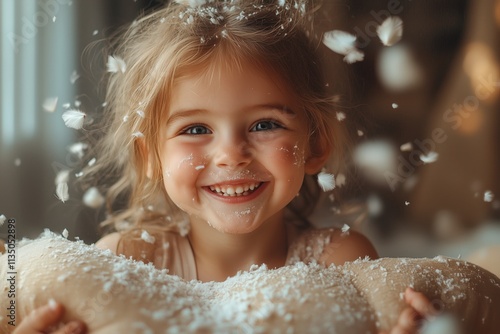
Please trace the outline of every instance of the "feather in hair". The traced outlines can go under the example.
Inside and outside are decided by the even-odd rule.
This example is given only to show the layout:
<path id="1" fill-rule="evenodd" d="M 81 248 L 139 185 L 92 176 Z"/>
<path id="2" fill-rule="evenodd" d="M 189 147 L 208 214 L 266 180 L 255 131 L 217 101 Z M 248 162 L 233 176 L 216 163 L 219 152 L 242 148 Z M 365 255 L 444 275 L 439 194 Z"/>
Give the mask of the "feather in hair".
<path id="1" fill-rule="evenodd" d="M 206 0 L 175 0 L 176 3 L 194 8 L 204 5 L 206 2 Z"/>
<path id="2" fill-rule="evenodd" d="M 126 65 L 125 61 L 121 58 L 117 56 L 113 56 L 109 55 L 108 58 L 107 67 L 107 71 L 110 72 L 115 73 L 120 72 L 125 73 L 126 69 Z"/>

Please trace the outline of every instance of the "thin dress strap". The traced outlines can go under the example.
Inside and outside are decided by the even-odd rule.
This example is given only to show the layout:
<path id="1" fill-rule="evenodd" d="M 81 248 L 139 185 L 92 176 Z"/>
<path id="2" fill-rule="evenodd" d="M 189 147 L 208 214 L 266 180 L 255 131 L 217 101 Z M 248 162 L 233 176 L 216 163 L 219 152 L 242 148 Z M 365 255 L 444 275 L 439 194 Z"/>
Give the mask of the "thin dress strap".
<path id="1" fill-rule="evenodd" d="M 176 275 L 186 280 L 197 280 L 197 274 L 196 265 L 192 248 L 189 242 L 188 238 L 182 236 L 174 232 L 166 232 L 162 234 L 162 240 L 161 244 L 158 244 L 155 253 L 154 264 L 156 268 L 163 269 L 168 269 L 169 274 Z"/>

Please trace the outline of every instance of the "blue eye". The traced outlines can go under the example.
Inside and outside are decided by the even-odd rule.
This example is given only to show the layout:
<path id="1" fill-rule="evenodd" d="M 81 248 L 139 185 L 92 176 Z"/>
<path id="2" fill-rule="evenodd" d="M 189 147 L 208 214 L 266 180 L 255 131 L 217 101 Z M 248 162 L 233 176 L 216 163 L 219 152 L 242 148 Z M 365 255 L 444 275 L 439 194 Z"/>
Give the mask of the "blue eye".
<path id="1" fill-rule="evenodd" d="M 274 130 L 279 128 L 283 128 L 281 125 L 274 121 L 260 121 L 254 125 L 251 130 L 252 131 L 265 131 Z"/>
<path id="2" fill-rule="evenodd" d="M 196 125 L 186 128 L 183 132 L 183 134 L 196 135 L 202 135 L 209 134 L 212 132 L 205 126 L 200 125 Z"/>

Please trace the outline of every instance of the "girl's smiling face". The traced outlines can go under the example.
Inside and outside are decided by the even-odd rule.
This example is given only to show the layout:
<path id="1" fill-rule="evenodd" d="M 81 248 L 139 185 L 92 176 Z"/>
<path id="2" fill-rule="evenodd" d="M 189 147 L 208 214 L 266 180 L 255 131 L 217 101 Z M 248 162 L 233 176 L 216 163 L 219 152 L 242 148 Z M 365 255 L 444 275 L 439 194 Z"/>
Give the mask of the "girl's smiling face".
<path id="1" fill-rule="evenodd" d="M 238 70 L 220 69 L 218 76 L 200 75 L 187 76 L 177 80 L 174 85 L 166 123 L 161 130 L 160 155 L 165 188 L 172 201 L 181 209 L 190 215 L 192 224 L 209 224 L 222 233 L 240 234 L 252 232 L 270 220 L 281 223 L 283 208 L 298 194 L 306 172 L 313 173 L 318 167 L 308 163 L 308 128 L 306 116 L 280 79 L 250 64 L 245 64 Z"/>

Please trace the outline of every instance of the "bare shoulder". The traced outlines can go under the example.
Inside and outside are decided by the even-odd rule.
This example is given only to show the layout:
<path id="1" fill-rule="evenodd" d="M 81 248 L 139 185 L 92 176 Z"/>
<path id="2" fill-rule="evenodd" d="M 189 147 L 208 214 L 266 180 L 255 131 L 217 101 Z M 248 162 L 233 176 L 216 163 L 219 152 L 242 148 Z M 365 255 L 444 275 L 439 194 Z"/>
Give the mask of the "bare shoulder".
<path id="1" fill-rule="evenodd" d="M 358 232 L 350 230 L 347 233 L 337 229 L 330 230 L 330 242 L 325 245 L 322 253 L 318 261 L 327 265 L 333 264 L 338 265 L 342 265 L 346 262 L 354 261 L 360 258 L 368 257 L 371 259 L 377 259 L 378 255 L 374 247 L 367 237 Z"/>
<path id="2" fill-rule="evenodd" d="M 117 254 L 118 244 L 122 236 L 120 233 L 116 232 L 107 235 L 103 237 L 95 243 L 95 246 L 100 249 L 105 250 L 110 250 L 114 253 Z"/>
<path id="3" fill-rule="evenodd" d="M 362 234 L 351 230 L 345 231 L 335 228 L 320 228 L 322 229 L 309 228 L 301 232 L 291 245 L 289 251 L 289 263 L 294 263 L 298 261 L 307 263 L 313 261 L 329 266 L 331 264 L 340 265 L 361 258 L 369 257 L 371 259 L 377 259 L 378 255 L 375 249 L 369 240 Z"/>

